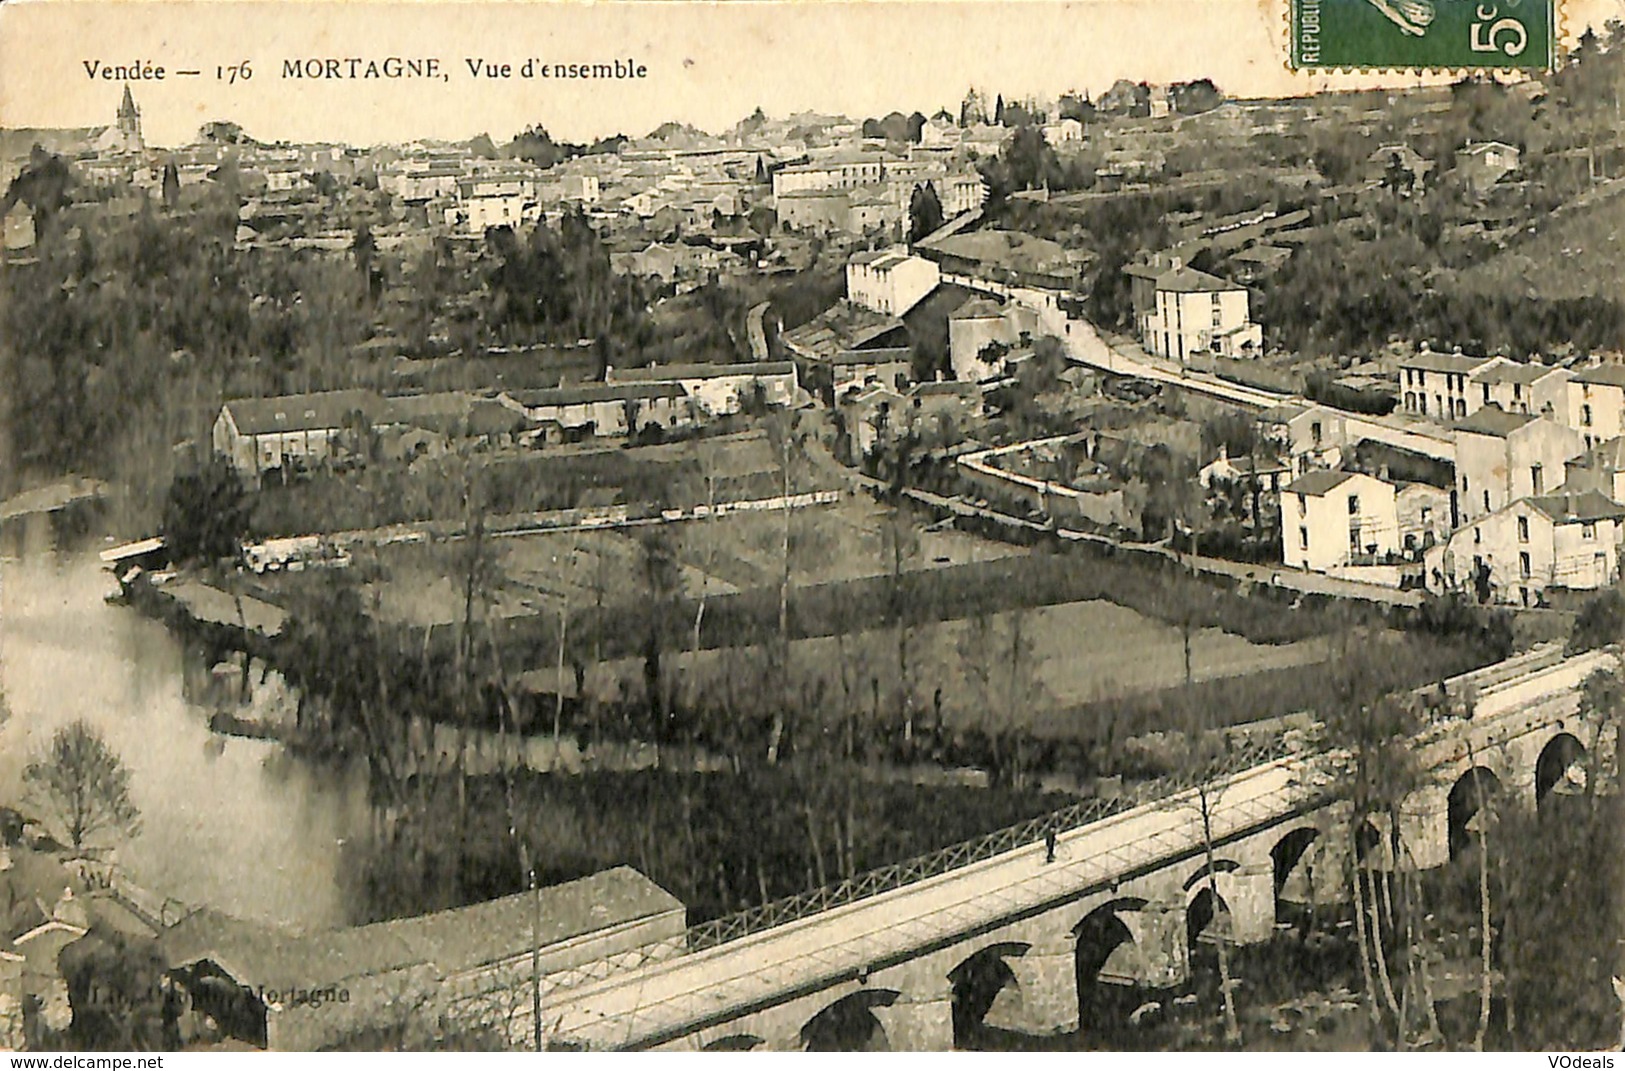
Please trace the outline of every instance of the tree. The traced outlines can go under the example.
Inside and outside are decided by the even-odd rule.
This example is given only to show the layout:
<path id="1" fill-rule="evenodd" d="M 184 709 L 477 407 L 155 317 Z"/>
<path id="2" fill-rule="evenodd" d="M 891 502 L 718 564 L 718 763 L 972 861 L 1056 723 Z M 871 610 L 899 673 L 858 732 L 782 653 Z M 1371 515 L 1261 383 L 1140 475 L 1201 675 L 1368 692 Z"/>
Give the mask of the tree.
<path id="1" fill-rule="evenodd" d="M 172 558 L 178 560 L 211 562 L 240 554 L 241 541 L 248 530 L 251 510 L 235 468 L 224 457 L 215 456 L 196 473 L 178 475 L 173 481 L 165 504 L 160 528 Z"/>
<path id="2" fill-rule="evenodd" d="M 129 796 L 129 772 L 93 727 L 84 721 L 76 721 L 56 731 L 47 750 L 24 768 L 24 778 L 32 800 L 66 837 L 66 842 L 76 853 L 84 850 L 92 839 L 119 834 L 133 836 L 140 828 L 140 812 Z"/>
<path id="3" fill-rule="evenodd" d="M 944 221 L 944 212 L 933 182 L 917 184 L 911 196 L 909 213 L 910 217 L 909 243 L 912 244 L 921 240 L 941 227 Z"/>
<path id="4" fill-rule="evenodd" d="M 163 173 L 161 190 L 163 204 L 166 210 L 172 211 L 177 207 L 179 202 L 180 186 L 177 167 L 174 161 L 170 160 L 165 166 Z"/>
<path id="5" fill-rule="evenodd" d="M 1572 654 L 1596 649 L 1625 639 L 1625 596 L 1613 588 L 1587 599 L 1576 616 L 1567 649 Z"/>
<path id="6" fill-rule="evenodd" d="M 357 270 L 365 285 L 370 285 L 372 264 L 376 253 L 376 243 L 368 223 L 363 220 L 355 230 L 351 250 Z"/>
<path id="7" fill-rule="evenodd" d="M 29 161 L 13 179 L 0 202 L 0 218 L 4 217 L 19 200 L 28 205 L 34 216 L 37 243 L 44 244 L 48 236 L 54 233 L 54 222 L 58 213 L 70 203 L 69 193 L 74 181 L 67 164 L 61 156 L 47 152 L 37 144 L 31 150 Z"/>
<path id="8" fill-rule="evenodd" d="M 1413 986 L 1431 990 L 1422 941 L 1414 939 L 1413 920 L 1423 917 L 1419 872 L 1400 834 L 1401 803 L 1427 781 L 1414 741 L 1426 722 L 1421 708 L 1407 698 L 1383 697 L 1371 704 L 1360 701 L 1367 688 L 1355 674 L 1338 673 L 1329 683 L 1330 705 L 1322 712 L 1324 737 L 1340 760 L 1329 772 L 1339 797 L 1351 800 L 1347 829 L 1351 883 L 1355 896 L 1355 928 L 1367 1010 L 1378 1036 L 1396 1036 L 1402 1044 L 1413 1035 L 1412 1009 L 1421 1008 L 1429 1017 L 1429 1028 L 1437 1031 L 1431 1017 L 1432 999 L 1408 1000 L 1396 995 L 1386 949 L 1404 927 L 1409 964 L 1404 977 L 1404 998 L 1410 998 Z M 1351 632 L 1343 634 L 1343 643 L 1356 642 Z M 1394 890 L 1395 872 L 1401 879 L 1400 889 Z"/>

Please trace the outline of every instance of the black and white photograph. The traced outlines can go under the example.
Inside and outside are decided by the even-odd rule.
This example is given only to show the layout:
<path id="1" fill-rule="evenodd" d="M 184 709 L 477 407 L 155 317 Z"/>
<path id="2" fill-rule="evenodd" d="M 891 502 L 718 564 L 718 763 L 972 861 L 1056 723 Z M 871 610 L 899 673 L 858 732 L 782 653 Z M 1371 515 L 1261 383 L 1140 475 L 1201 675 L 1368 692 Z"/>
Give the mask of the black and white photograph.
<path id="1" fill-rule="evenodd" d="M 850 1052 L 1525 1053 L 1518 1066 L 1611 1069 L 1625 1026 L 1625 0 L 667 0 L 660 2 L 5 0 L 0 13 L 0 1036 L 8 1067 L 157 1069 L 198 1052 Z"/>

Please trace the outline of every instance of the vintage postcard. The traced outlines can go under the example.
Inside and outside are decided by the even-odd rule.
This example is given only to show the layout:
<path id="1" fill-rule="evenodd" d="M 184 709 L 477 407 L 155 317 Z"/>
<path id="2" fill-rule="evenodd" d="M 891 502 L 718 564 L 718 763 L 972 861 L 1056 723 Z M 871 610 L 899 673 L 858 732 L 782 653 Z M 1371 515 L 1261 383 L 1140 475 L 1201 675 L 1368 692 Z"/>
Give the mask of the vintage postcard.
<path id="1" fill-rule="evenodd" d="M 0 17 L 0 1050 L 129 1053 L 126 1069 L 242 1051 L 1545 1051 L 1555 1067 L 1611 1068 L 1625 1025 L 1625 736 L 1625 0 L 997 0 L 704 3 L 10 1 Z"/>

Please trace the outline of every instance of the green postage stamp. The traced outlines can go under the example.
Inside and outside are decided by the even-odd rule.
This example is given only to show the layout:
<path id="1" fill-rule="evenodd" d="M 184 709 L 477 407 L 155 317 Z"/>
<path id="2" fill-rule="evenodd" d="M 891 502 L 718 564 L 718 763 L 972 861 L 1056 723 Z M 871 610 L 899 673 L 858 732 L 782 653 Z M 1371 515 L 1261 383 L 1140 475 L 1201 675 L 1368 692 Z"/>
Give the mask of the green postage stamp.
<path id="1" fill-rule="evenodd" d="M 1540 69 L 1551 68 L 1559 30 L 1557 0 L 1289 0 L 1291 24 L 1290 64 L 1297 69 L 1331 68 Z"/>

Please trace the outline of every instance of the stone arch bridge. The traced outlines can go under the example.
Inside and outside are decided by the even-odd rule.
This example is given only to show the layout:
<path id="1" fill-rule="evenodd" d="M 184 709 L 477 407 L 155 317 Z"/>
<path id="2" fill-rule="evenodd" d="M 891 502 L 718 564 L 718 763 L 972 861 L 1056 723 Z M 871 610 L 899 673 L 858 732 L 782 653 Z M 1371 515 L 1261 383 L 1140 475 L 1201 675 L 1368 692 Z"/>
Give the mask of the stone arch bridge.
<path id="1" fill-rule="evenodd" d="M 548 992 L 543 1011 L 544 1031 L 554 1045 L 595 1049 L 948 1050 L 955 1045 L 957 1015 L 1036 1035 L 1089 1029 L 1092 1011 L 1136 989 L 1168 989 L 1186 981 L 1193 947 L 1220 937 L 1241 943 L 1265 940 L 1292 906 L 1341 899 L 1348 851 L 1381 867 L 1391 839 L 1383 829 L 1350 838 L 1348 805 L 1334 798 L 1327 755 L 1296 755 L 1263 762 L 1219 782 L 1208 809 L 1216 848 L 1210 883 L 1197 794 L 1188 789 L 1058 833 L 1052 863 L 1041 836 L 997 855 L 601 981 Z M 1436 718 L 1415 745 L 1433 777 L 1400 811 L 1400 840 L 1421 867 L 1439 866 L 1467 847 L 1483 787 L 1532 808 L 1583 783 L 1586 756 L 1611 752 L 1612 731 L 1578 713 L 1578 688 L 1590 672 L 1619 664 L 1613 651 L 1569 657 L 1547 648 L 1454 680 L 1433 691 Z M 514 1022 L 516 1040 L 529 1043 L 531 1022 Z"/>

